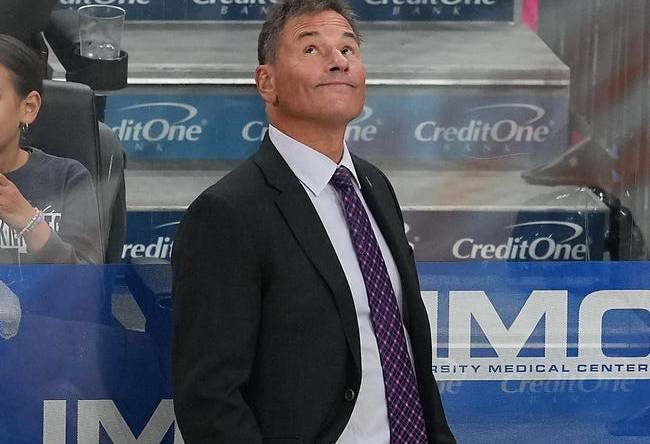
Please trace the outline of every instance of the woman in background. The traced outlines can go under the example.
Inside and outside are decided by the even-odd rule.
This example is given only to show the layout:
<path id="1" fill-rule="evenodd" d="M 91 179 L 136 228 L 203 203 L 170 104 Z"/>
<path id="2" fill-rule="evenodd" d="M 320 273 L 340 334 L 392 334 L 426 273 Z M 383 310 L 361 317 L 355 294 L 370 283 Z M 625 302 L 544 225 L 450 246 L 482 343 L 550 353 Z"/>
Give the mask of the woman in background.
<path id="1" fill-rule="evenodd" d="M 79 162 L 49 155 L 34 147 L 27 146 L 23 142 L 30 124 L 34 122 L 40 109 L 42 89 L 42 68 L 40 59 L 31 49 L 18 40 L 7 35 L 0 35 L 0 262 L 37 263 L 100 263 L 102 258 L 98 203 L 90 174 Z"/>

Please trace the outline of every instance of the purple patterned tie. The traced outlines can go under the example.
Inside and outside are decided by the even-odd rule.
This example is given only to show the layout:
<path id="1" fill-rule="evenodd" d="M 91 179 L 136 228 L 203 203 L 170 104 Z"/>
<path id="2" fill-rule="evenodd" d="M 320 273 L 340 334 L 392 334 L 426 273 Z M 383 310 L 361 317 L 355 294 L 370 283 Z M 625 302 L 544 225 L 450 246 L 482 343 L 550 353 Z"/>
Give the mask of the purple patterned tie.
<path id="1" fill-rule="evenodd" d="M 391 444 L 412 444 L 427 443 L 426 431 L 423 414 L 414 373 L 408 353 L 399 310 L 387 269 L 369 219 L 362 202 L 355 190 L 350 171 L 342 166 L 337 168 L 329 183 L 338 191 L 342 201 L 353 244 L 366 288 L 373 328 L 377 341 L 384 380 L 390 428 Z"/>

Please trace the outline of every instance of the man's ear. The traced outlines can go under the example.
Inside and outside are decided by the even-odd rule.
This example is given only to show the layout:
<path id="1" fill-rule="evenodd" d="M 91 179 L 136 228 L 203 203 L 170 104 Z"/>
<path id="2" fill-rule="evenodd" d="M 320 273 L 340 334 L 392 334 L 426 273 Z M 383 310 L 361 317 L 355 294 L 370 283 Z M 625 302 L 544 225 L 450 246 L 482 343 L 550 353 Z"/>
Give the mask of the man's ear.
<path id="1" fill-rule="evenodd" d="M 264 64 L 266 65 L 259 65 L 256 70 L 255 75 L 255 79 L 258 92 L 266 104 L 274 104 L 277 102 L 277 98 L 275 78 L 273 66 Z"/>
<path id="2" fill-rule="evenodd" d="M 29 124 L 33 123 L 37 116 L 41 106 L 41 97 L 39 93 L 35 91 L 31 91 L 22 101 L 21 107 L 22 109 L 22 117 L 21 122 Z"/>

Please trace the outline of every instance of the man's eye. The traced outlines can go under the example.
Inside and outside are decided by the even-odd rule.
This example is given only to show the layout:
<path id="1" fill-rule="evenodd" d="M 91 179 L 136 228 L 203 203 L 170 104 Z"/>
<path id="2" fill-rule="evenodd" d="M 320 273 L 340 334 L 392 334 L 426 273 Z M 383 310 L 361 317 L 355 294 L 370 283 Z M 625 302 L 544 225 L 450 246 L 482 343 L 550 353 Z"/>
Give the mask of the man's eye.
<path id="1" fill-rule="evenodd" d="M 346 47 L 341 50 L 341 54 L 346 55 L 344 56 L 352 55 L 354 54 L 354 50 L 350 47 Z"/>
<path id="2" fill-rule="evenodd" d="M 304 53 L 307 54 L 312 54 L 316 52 L 316 48 L 315 47 L 310 45 L 304 49 Z"/>

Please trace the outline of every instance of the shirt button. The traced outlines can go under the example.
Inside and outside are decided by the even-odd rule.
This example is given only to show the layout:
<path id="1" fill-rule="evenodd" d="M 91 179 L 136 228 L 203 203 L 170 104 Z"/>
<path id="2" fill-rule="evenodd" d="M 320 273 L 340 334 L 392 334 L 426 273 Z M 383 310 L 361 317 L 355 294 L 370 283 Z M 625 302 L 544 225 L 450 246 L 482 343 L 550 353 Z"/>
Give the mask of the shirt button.
<path id="1" fill-rule="evenodd" d="M 353 389 L 349 388 L 345 391 L 344 397 L 346 401 L 353 401 L 355 398 L 355 392 Z"/>

